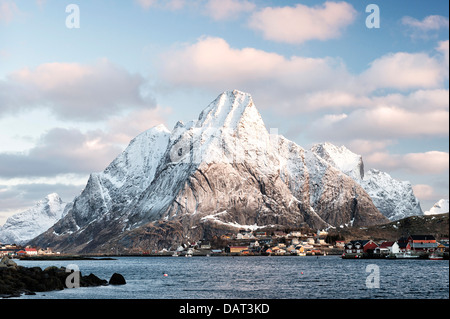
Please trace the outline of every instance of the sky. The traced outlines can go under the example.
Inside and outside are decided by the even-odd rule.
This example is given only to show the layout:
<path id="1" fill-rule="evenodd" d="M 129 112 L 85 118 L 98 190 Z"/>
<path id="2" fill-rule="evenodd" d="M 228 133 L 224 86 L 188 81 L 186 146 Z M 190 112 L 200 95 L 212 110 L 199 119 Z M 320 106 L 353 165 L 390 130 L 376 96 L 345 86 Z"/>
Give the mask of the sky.
<path id="1" fill-rule="evenodd" d="M 326 142 L 345 146 L 363 157 L 365 169 L 375 168 L 390 174 L 393 178 L 411 183 L 424 211 L 449 194 L 449 11 L 448 1 L 384 0 L 325 1 L 213 0 L 0 0 L 0 226 L 10 216 L 28 208 L 48 194 L 56 191 L 67 203 L 83 190 L 90 173 L 102 171 L 127 145 L 132 138 L 145 130 L 162 123 L 171 130 L 178 120 L 188 121 L 197 118 L 200 112 L 222 92 L 236 89 L 250 93 L 268 128 L 277 128 L 278 132 L 306 149 L 315 143 Z"/>

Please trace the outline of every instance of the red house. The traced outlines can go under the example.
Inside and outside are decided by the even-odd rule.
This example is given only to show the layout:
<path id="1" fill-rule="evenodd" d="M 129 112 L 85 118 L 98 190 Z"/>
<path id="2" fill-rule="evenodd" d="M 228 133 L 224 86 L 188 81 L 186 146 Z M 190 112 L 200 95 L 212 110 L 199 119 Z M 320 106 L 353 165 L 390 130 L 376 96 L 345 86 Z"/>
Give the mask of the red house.
<path id="1" fill-rule="evenodd" d="M 408 238 L 408 242 L 410 243 L 411 249 L 412 249 L 416 251 L 435 251 L 438 245 L 434 236 L 430 235 L 410 235 Z"/>
<path id="2" fill-rule="evenodd" d="M 406 252 L 411 250 L 411 246 L 410 242 L 409 242 L 407 237 L 400 237 L 397 242 L 399 246 L 400 251 L 402 252 Z"/>
<path id="3" fill-rule="evenodd" d="M 376 243 L 371 240 L 355 240 L 351 241 L 345 245 L 345 252 L 348 253 L 356 254 L 361 253 L 373 253 L 373 252 L 378 246 Z"/>

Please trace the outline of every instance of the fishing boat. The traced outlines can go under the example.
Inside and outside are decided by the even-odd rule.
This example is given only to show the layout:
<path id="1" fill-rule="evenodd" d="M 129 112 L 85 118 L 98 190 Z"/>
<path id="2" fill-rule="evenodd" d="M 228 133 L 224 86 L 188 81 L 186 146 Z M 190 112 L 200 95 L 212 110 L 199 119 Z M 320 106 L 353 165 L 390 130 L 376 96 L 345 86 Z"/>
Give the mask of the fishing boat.
<path id="1" fill-rule="evenodd" d="M 409 251 L 405 252 L 403 252 L 401 253 L 395 254 L 395 258 L 398 259 L 410 259 L 419 258 L 419 256 L 418 255 L 414 255 Z"/>
<path id="2" fill-rule="evenodd" d="M 443 260 L 443 256 L 440 256 L 435 253 L 433 253 L 429 255 L 428 259 L 433 260 Z"/>

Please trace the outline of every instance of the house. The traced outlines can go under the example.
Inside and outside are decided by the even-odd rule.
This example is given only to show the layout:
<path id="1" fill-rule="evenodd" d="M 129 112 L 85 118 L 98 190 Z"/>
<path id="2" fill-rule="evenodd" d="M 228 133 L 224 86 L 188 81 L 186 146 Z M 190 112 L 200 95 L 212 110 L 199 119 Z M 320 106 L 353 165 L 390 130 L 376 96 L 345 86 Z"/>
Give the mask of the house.
<path id="1" fill-rule="evenodd" d="M 247 230 L 240 230 L 238 234 L 236 235 L 236 239 L 251 239 L 255 238 L 252 233 L 251 231 Z"/>
<path id="2" fill-rule="evenodd" d="M 376 248 L 375 247 L 374 253 L 383 255 L 396 254 L 400 252 L 400 248 L 397 242 L 390 241 L 386 241 L 382 243 Z"/>
<path id="3" fill-rule="evenodd" d="M 229 233 L 222 235 L 219 237 L 223 240 L 228 240 L 232 239 L 233 235 Z"/>
<path id="4" fill-rule="evenodd" d="M 356 254 L 369 253 L 373 253 L 374 251 L 378 246 L 376 243 L 371 240 L 353 240 L 346 244 L 345 245 L 344 249 L 345 253 Z"/>
<path id="5" fill-rule="evenodd" d="M 345 246 L 345 241 L 336 241 L 335 245 L 336 245 L 337 248 L 342 248 L 342 250 Z"/>
<path id="6" fill-rule="evenodd" d="M 447 252 L 448 250 L 448 243 L 447 245 L 440 243 L 439 243 L 436 249 L 436 251 L 443 253 L 443 252 Z"/>
<path id="7" fill-rule="evenodd" d="M 25 250 L 20 250 L 16 252 L 16 255 L 19 256 L 25 256 L 27 254 Z"/>
<path id="8" fill-rule="evenodd" d="M 258 246 L 260 246 L 258 241 L 256 240 L 251 242 L 250 243 L 250 248 L 260 247 Z"/>
<path id="9" fill-rule="evenodd" d="M 278 238 L 286 237 L 288 235 L 284 232 L 282 231 L 274 231 L 274 236 Z"/>
<path id="10" fill-rule="evenodd" d="M 202 242 L 200 246 L 200 249 L 211 249 L 211 247 L 210 242 Z"/>
<path id="11" fill-rule="evenodd" d="M 263 231 L 258 231 L 253 234 L 258 238 L 262 237 L 266 237 L 267 236 L 267 232 Z"/>
<path id="12" fill-rule="evenodd" d="M 302 235 L 300 231 L 291 231 L 288 235 L 288 237 L 301 237 Z"/>
<path id="13" fill-rule="evenodd" d="M 284 246 L 283 248 L 278 246 L 272 247 L 272 252 L 276 255 L 283 255 L 286 253 L 286 249 L 285 251 Z"/>
<path id="14" fill-rule="evenodd" d="M 410 243 L 411 247 L 412 250 L 417 251 L 435 251 L 438 245 L 434 236 L 430 235 L 410 235 L 408 238 L 408 242 Z"/>
<path id="15" fill-rule="evenodd" d="M 259 238 L 259 241 L 260 245 L 271 245 L 273 240 L 272 239 L 271 237 L 268 237 L 264 238 Z"/>
<path id="16" fill-rule="evenodd" d="M 400 252 L 406 252 L 411 250 L 411 246 L 410 242 L 409 242 L 407 237 L 402 237 L 398 239 L 397 242 L 399 246 Z"/>
<path id="17" fill-rule="evenodd" d="M 242 251 L 247 250 L 248 250 L 248 247 L 246 246 L 231 246 L 227 247 L 227 252 L 231 254 L 240 254 Z"/>
<path id="18" fill-rule="evenodd" d="M 38 254 L 38 250 L 35 248 L 25 248 L 25 251 L 28 256 L 38 255 L 36 254 Z"/>

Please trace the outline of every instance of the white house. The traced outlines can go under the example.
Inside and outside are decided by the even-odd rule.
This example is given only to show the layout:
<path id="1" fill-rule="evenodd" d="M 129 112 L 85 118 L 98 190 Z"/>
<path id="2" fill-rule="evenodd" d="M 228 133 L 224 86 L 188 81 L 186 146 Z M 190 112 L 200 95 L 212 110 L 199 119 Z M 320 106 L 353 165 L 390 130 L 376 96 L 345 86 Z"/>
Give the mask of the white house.
<path id="1" fill-rule="evenodd" d="M 374 253 L 387 255 L 390 254 L 395 254 L 400 252 L 400 248 L 397 242 L 390 242 L 386 241 L 382 243 L 376 248 L 375 247 Z"/>

